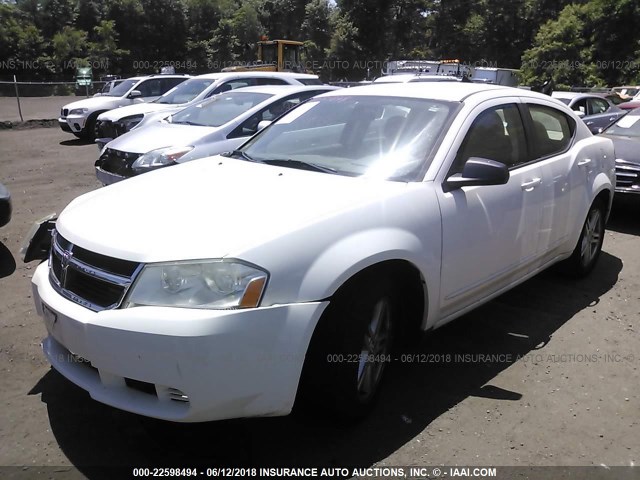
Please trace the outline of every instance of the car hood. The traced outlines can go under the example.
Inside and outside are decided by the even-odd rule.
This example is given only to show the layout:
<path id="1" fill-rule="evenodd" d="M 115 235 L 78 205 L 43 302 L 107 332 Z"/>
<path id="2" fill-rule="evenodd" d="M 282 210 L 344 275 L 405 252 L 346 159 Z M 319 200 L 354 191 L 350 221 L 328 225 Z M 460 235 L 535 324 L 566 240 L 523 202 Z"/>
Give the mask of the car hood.
<path id="1" fill-rule="evenodd" d="M 332 215 L 373 203 L 384 205 L 385 199 L 406 191 L 406 183 L 348 177 L 259 164 L 215 156 L 151 172 L 86 194 L 75 199 L 62 213 L 57 221 L 57 230 L 68 240 L 86 249 L 113 257 L 140 262 L 152 262 L 209 258 L 220 258 L 252 248 L 302 229 Z"/>
<path id="2" fill-rule="evenodd" d="M 65 104 L 63 108 L 71 110 L 78 108 L 87 108 L 90 110 L 94 110 L 104 108 L 116 108 L 119 104 L 122 99 L 121 97 L 114 97 L 102 96 L 100 97 L 94 97 L 81 100 L 66 105 Z"/>
<path id="3" fill-rule="evenodd" d="M 640 139 L 629 137 L 604 134 L 600 136 L 611 139 L 614 144 L 615 153 L 617 159 L 621 159 L 628 162 L 635 163 L 640 165 Z"/>
<path id="4" fill-rule="evenodd" d="M 192 145 L 203 138 L 216 133 L 217 129 L 214 127 L 205 127 L 177 124 L 172 124 L 165 122 L 156 122 L 131 131 L 115 139 L 107 144 L 108 148 L 126 152 L 143 154 L 155 149 L 171 146 L 187 146 Z"/>
<path id="5" fill-rule="evenodd" d="M 180 105 L 151 103 L 141 103 L 122 107 L 111 110 L 100 115 L 97 119 L 102 120 L 117 121 L 125 117 L 136 115 L 165 111 L 170 111 L 175 109 L 175 107 L 180 107 Z"/>

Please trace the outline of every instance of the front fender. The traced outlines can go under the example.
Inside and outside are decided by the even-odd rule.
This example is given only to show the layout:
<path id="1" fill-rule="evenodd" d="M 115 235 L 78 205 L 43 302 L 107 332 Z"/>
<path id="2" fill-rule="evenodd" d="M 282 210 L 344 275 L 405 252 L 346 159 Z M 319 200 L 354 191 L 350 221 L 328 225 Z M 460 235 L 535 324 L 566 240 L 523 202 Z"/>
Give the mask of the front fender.
<path id="1" fill-rule="evenodd" d="M 299 298 L 320 300 L 330 298 L 346 282 L 364 269 L 386 261 L 397 260 L 405 261 L 418 269 L 426 286 L 426 299 L 438 298 L 437 286 L 439 285 L 438 277 L 440 273 L 439 259 L 440 255 L 440 240 L 431 242 L 428 248 L 414 233 L 396 228 L 377 228 L 355 233 L 336 242 L 322 252 L 310 266 L 304 275 L 300 285 Z M 429 307 L 435 307 L 432 302 L 428 302 Z M 426 257 L 423 252 L 430 252 Z"/>

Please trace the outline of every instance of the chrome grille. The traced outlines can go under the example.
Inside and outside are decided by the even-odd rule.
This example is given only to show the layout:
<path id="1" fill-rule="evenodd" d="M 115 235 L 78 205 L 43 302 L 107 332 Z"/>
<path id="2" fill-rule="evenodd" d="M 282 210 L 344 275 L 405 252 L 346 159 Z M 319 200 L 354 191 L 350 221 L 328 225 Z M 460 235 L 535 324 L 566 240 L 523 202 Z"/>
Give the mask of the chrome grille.
<path id="1" fill-rule="evenodd" d="M 125 152 L 113 149 L 107 148 L 101 156 L 99 160 L 101 169 L 108 172 L 124 177 L 130 177 L 135 175 L 131 167 L 134 162 L 138 159 L 141 154 L 135 153 Z"/>
<path id="2" fill-rule="evenodd" d="M 119 307 L 136 275 L 143 266 L 139 263 L 115 258 L 91 252 L 75 245 L 65 239 L 54 230 L 50 261 L 50 280 L 53 286 L 57 291 L 70 300 L 94 311 L 99 311 Z"/>
<path id="3" fill-rule="evenodd" d="M 616 190 L 622 192 L 635 192 L 640 193 L 640 165 L 627 162 L 618 159 L 616 162 Z"/>
<path id="4" fill-rule="evenodd" d="M 124 126 L 118 122 L 113 122 L 108 120 L 97 121 L 96 128 L 97 137 L 102 138 L 116 138 L 126 133 Z"/>

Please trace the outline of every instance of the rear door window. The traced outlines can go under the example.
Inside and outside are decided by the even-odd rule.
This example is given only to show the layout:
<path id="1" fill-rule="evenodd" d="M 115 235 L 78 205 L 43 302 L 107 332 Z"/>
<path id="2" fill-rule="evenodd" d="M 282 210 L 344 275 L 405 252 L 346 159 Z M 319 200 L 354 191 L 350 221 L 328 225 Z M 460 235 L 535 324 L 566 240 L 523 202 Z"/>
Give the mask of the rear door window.
<path id="1" fill-rule="evenodd" d="M 568 149 L 571 143 L 575 130 L 575 124 L 574 120 L 564 113 L 551 107 L 535 104 L 527 104 L 532 122 L 532 133 L 533 141 L 531 142 L 534 156 L 536 158 L 543 158 L 562 153 Z"/>

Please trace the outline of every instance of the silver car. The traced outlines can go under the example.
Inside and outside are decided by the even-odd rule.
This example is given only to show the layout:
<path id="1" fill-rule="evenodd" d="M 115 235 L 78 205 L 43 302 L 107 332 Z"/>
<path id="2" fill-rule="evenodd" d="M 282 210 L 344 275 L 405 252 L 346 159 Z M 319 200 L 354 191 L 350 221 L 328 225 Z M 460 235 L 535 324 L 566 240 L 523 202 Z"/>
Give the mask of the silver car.
<path id="1" fill-rule="evenodd" d="M 99 180 L 106 185 L 155 169 L 233 150 L 268 123 L 296 105 L 314 96 L 338 88 L 324 85 L 310 86 L 273 86 L 251 87 L 230 91 L 190 106 L 162 120 L 142 126 L 106 144 L 95 164 L 96 174 Z"/>
<path id="2" fill-rule="evenodd" d="M 190 79 L 177 86 L 152 102 L 136 104 L 107 111 L 101 114 L 97 120 L 96 129 L 98 138 L 96 142 L 100 149 L 111 140 L 137 127 L 162 118 L 179 111 L 188 106 L 229 90 L 246 87 L 266 85 L 322 85 L 317 75 L 286 72 L 222 72 L 201 75 Z"/>

